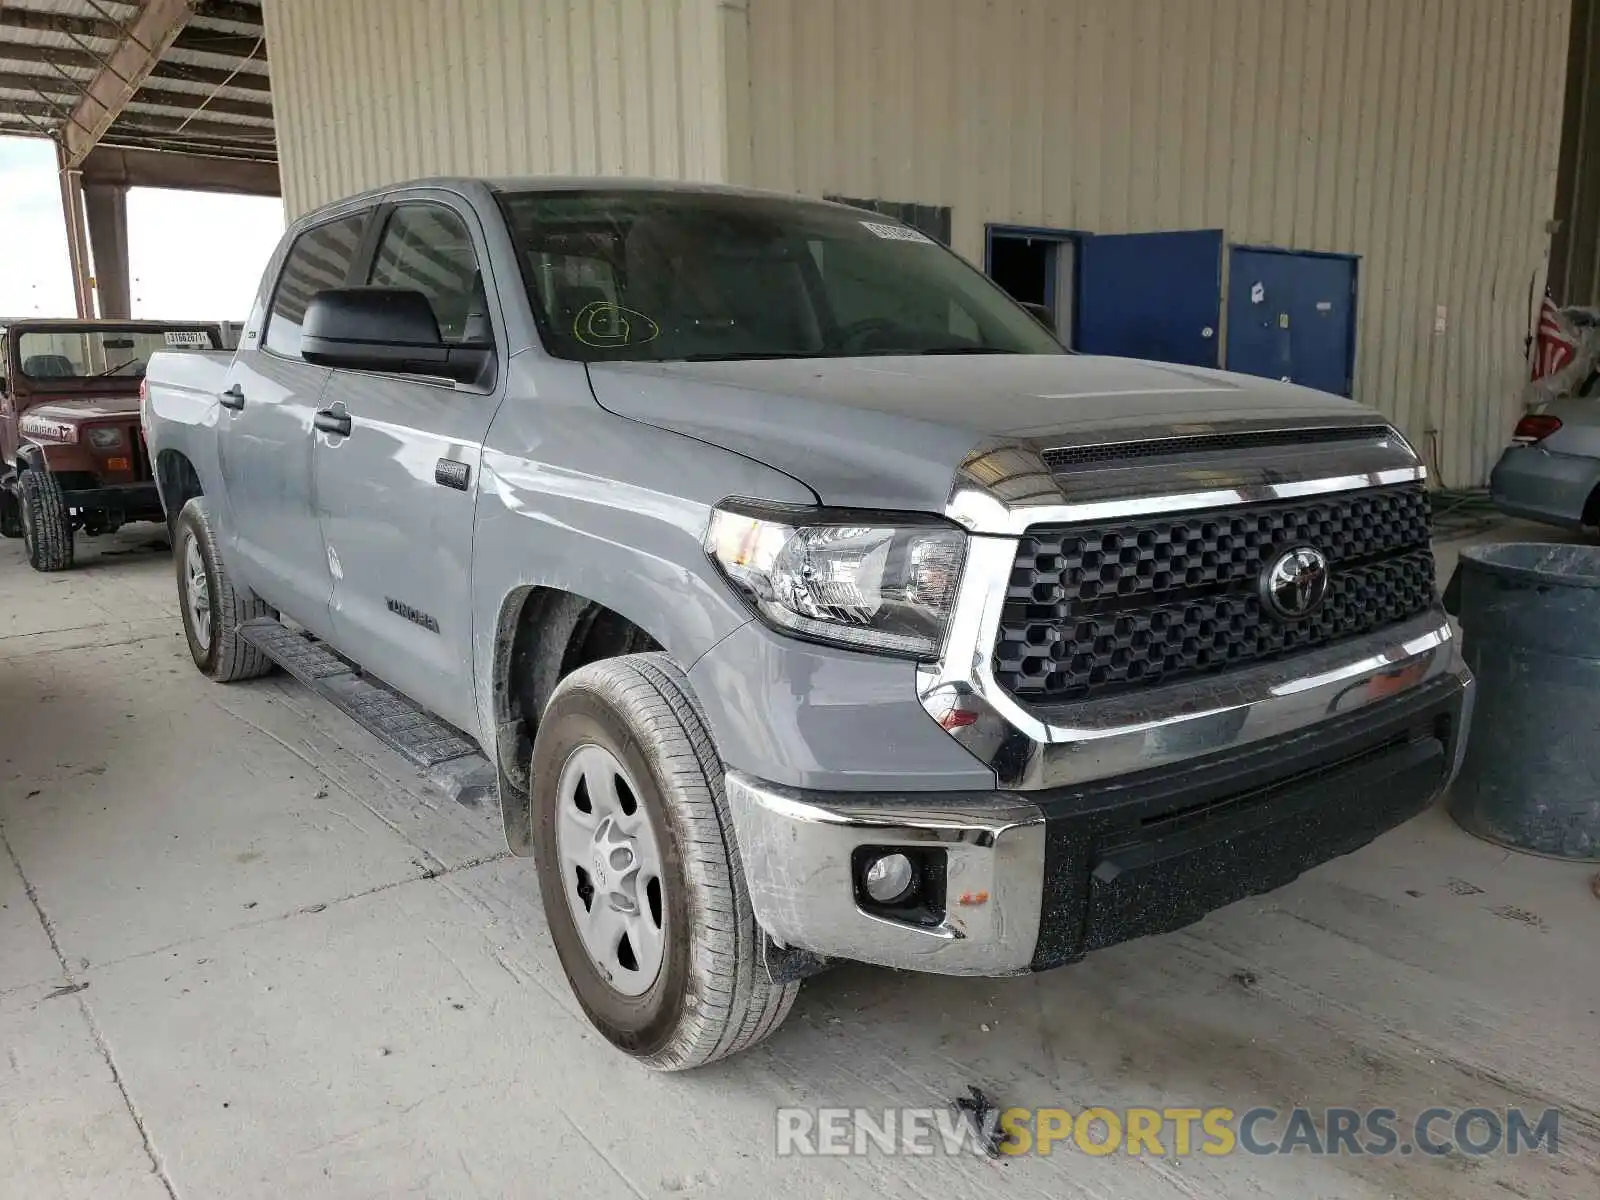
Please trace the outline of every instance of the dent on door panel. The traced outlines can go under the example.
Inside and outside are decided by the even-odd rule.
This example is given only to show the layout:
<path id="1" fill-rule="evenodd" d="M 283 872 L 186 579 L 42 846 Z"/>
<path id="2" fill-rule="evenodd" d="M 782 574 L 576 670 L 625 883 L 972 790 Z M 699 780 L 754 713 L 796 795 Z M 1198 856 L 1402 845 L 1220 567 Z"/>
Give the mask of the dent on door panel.
<path id="1" fill-rule="evenodd" d="M 438 485 L 434 473 L 440 457 L 452 457 L 476 471 L 481 443 L 499 397 L 406 378 L 336 371 L 323 397 L 323 410 L 348 414 L 350 433 L 317 432 L 315 471 L 320 520 L 334 574 L 331 605 L 336 645 L 381 678 L 447 720 L 469 728 L 475 718 L 470 654 L 471 636 L 470 588 L 475 494 Z"/>

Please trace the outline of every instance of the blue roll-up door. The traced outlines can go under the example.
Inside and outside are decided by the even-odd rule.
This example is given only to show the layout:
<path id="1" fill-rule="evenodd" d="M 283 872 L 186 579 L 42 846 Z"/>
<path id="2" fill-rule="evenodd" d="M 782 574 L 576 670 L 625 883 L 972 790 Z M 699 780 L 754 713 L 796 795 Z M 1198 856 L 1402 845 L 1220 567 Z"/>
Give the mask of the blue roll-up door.
<path id="1" fill-rule="evenodd" d="M 1200 366 L 1218 365 L 1223 234 L 1219 229 L 1084 237 L 1079 245 L 1078 294 L 1075 347 L 1083 353 L 1133 357 Z"/>

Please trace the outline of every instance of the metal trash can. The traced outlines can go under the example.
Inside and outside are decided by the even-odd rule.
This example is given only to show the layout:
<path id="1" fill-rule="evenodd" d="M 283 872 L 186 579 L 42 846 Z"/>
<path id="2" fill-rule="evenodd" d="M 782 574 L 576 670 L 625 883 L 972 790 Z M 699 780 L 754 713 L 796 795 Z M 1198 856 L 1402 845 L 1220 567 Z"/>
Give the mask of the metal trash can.
<path id="1" fill-rule="evenodd" d="M 1446 596 L 1446 605 L 1463 626 L 1465 659 L 1477 678 L 1476 712 L 1463 766 L 1449 799 L 1450 814 L 1470 833 L 1509 847 L 1574 860 L 1600 861 L 1600 546 L 1505 543 L 1466 548 Z"/>

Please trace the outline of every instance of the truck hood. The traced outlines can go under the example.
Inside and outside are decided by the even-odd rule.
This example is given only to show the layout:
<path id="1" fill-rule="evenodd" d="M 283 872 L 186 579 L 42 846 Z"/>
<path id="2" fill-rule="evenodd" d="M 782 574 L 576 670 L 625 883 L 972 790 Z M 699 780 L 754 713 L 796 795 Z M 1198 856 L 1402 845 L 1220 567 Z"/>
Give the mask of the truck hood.
<path id="1" fill-rule="evenodd" d="M 1371 413 L 1353 402 L 1309 389 L 1214 370 L 1078 355 L 967 355 L 740 361 L 590 364 L 589 377 L 598 403 L 612 412 L 714 444 L 781 470 L 808 485 L 823 504 L 942 512 L 959 466 L 976 450 L 1007 441 L 1047 447 L 1062 439 L 1083 440 L 1103 431 L 1107 441 L 1179 424 L 1189 433 L 1235 421 L 1351 420 Z"/>
<path id="2" fill-rule="evenodd" d="M 48 399 L 32 404 L 23 410 L 23 416 L 35 416 L 57 422 L 72 423 L 116 417 L 135 416 L 140 412 L 138 395 L 125 394 Z"/>

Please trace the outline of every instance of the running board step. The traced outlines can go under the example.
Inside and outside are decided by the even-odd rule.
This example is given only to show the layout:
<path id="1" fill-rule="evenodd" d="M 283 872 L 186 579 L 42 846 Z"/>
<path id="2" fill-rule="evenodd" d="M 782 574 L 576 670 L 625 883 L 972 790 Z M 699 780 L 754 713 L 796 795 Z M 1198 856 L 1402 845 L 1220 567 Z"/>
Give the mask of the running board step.
<path id="1" fill-rule="evenodd" d="M 434 718 L 405 698 L 371 680 L 309 635 L 293 630 L 270 618 L 259 618 L 240 625 L 239 635 L 312 691 L 323 697 L 413 764 L 423 769 L 434 784 L 461 803 L 476 803 L 493 795 L 498 777 L 477 746 L 452 727 Z"/>

